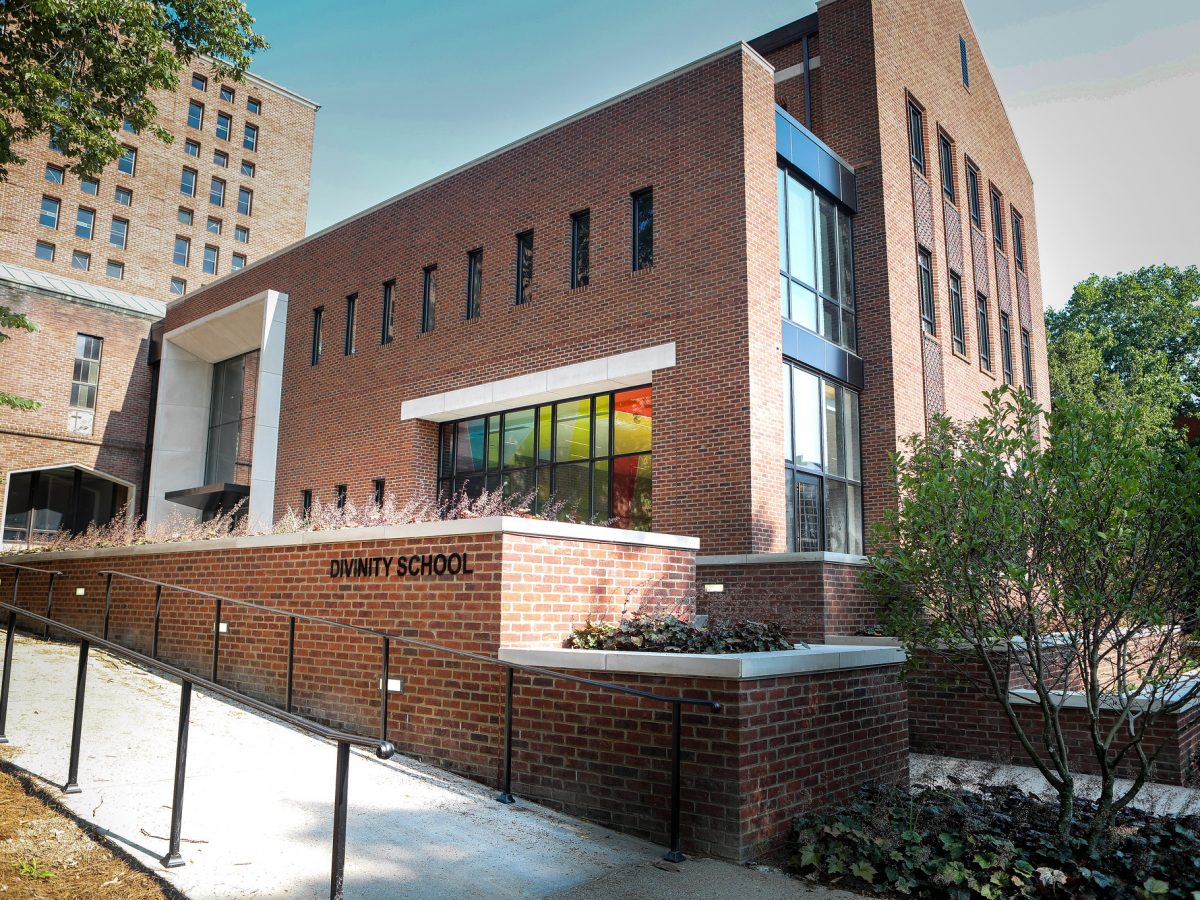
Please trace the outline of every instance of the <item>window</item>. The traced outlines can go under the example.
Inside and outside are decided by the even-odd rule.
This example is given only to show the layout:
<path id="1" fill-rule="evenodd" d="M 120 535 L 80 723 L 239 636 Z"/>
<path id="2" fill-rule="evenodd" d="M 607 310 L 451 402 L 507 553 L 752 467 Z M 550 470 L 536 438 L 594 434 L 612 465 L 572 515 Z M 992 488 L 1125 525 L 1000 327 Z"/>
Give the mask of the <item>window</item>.
<path id="1" fill-rule="evenodd" d="M 189 139 L 185 141 L 184 148 L 187 155 L 199 158 L 200 146 L 198 142 Z"/>
<path id="2" fill-rule="evenodd" d="M 247 122 L 244 127 L 244 131 L 243 148 L 254 152 L 257 149 L 258 135 L 258 127 Z"/>
<path id="3" fill-rule="evenodd" d="M 644 530 L 651 528 L 652 460 L 652 387 L 645 386 L 501 412 L 441 425 L 438 493 L 444 500 L 458 495 L 479 496 L 483 490 L 500 490 L 519 504 L 527 500 L 532 512 L 540 512 L 551 497 L 562 504 L 561 517 L 578 521 L 613 520 L 620 527 Z"/>
<path id="4" fill-rule="evenodd" d="M 261 101 L 254 98 L 247 98 L 247 111 L 254 114 L 261 114 Z"/>
<path id="5" fill-rule="evenodd" d="M 210 187 L 210 204 L 220 207 L 224 204 L 226 182 L 218 177 L 212 177 Z"/>
<path id="6" fill-rule="evenodd" d="M 425 268 L 423 274 L 421 333 L 431 332 L 435 326 L 437 290 L 437 269 L 436 264 Z"/>
<path id="7" fill-rule="evenodd" d="M 47 163 L 45 170 L 45 181 L 52 183 L 61 184 L 64 180 L 65 170 L 61 167 Z"/>
<path id="8" fill-rule="evenodd" d="M 956 272 L 949 272 L 951 325 L 953 348 L 955 352 L 965 355 L 965 333 L 964 312 L 961 291 L 961 278 Z"/>
<path id="9" fill-rule="evenodd" d="M 345 315 L 344 356 L 354 355 L 355 351 L 356 314 L 357 300 L 357 294 L 352 294 L 346 298 Z"/>
<path id="10" fill-rule="evenodd" d="M 39 241 L 35 245 L 35 258 L 47 261 L 53 261 L 55 257 L 55 246 L 49 242 Z"/>
<path id="11" fill-rule="evenodd" d="M 77 250 L 72 252 L 72 268 L 82 271 L 90 271 L 90 254 Z"/>
<path id="12" fill-rule="evenodd" d="M 1013 368 L 1010 325 L 1009 315 L 1001 311 L 999 315 L 1000 327 L 1001 357 L 1003 380 L 1007 385 L 1013 385 Z"/>
<path id="13" fill-rule="evenodd" d="M 571 289 L 588 286 L 590 278 L 590 210 L 584 210 L 571 216 L 572 230 L 572 250 Z"/>
<path id="14" fill-rule="evenodd" d="M 310 516 L 312 508 L 312 489 L 305 489 L 301 491 L 301 514 L 306 518 Z"/>
<path id="15" fill-rule="evenodd" d="M 245 354 L 215 363 L 212 368 L 212 382 L 204 476 L 204 484 L 224 483 L 239 481 L 237 475 L 242 423 L 245 380 Z"/>
<path id="16" fill-rule="evenodd" d="M 245 267 L 247 262 L 246 254 L 234 253 L 231 259 L 231 271 L 237 271 Z"/>
<path id="17" fill-rule="evenodd" d="M 970 86 L 967 46 L 964 37 L 959 36 L 960 63 L 962 82 L 965 88 Z"/>
<path id="18" fill-rule="evenodd" d="M 235 96 L 234 89 L 228 86 L 222 85 L 219 92 L 220 99 L 225 102 L 233 103 Z"/>
<path id="19" fill-rule="evenodd" d="M 132 202 L 132 191 L 127 188 L 118 186 L 114 190 L 114 201 L 120 205 L 130 206 Z"/>
<path id="20" fill-rule="evenodd" d="M 936 335 L 936 321 L 933 297 L 933 291 L 930 252 L 922 248 L 918 248 L 918 267 L 920 302 L 920 309 L 922 329 L 927 335 Z"/>
<path id="21" fill-rule="evenodd" d="M 994 240 L 997 246 L 1002 250 L 1004 246 L 1004 234 L 1001 197 L 995 189 L 992 189 L 990 193 L 992 213 L 992 225 L 994 233 Z"/>
<path id="22" fill-rule="evenodd" d="M 789 548 L 798 552 L 862 553 L 862 492 L 859 432 L 859 400 L 858 393 L 785 361 L 783 365 L 786 429 L 784 455 L 787 490 L 787 526 Z"/>
<path id="23" fill-rule="evenodd" d="M 1029 331 L 1022 327 L 1020 336 L 1021 342 L 1022 365 L 1023 371 L 1023 384 L 1026 394 L 1032 397 L 1033 393 L 1032 361 L 1031 356 L 1031 343 Z"/>
<path id="24" fill-rule="evenodd" d="M 220 111 L 217 115 L 215 133 L 218 138 L 224 140 L 229 140 L 232 126 L 232 119 L 230 115 Z"/>
<path id="25" fill-rule="evenodd" d="M 394 294 L 395 282 L 390 280 L 383 284 L 382 320 L 381 333 L 381 344 L 387 344 L 393 342 L 395 331 L 395 321 Z"/>
<path id="26" fill-rule="evenodd" d="M 51 125 L 48 143 L 48 148 L 54 152 L 61 153 L 65 150 L 60 139 L 61 135 L 61 128 L 57 125 Z"/>
<path id="27" fill-rule="evenodd" d="M 227 153 L 219 150 L 214 150 L 213 155 L 213 163 L 218 166 L 224 168 L 228 167 L 229 158 Z"/>
<path id="28" fill-rule="evenodd" d="M 777 169 L 781 311 L 783 317 L 835 344 L 855 351 L 856 335 L 851 218 L 847 212 L 790 171 L 781 167 Z"/>
<path id="29" fill-rule="evenodd" d="M 481 310 L 482 264 L 483 249 L 477 249 L 468 254 L 467 296 L 466 309 L 466 318 L 470 320 L 479 317 Z"/>
<path id="30" fill-rule="evenodd" d="M 202 129 L 203 125 L 204 109 L 204 105 L 197 100 L 191 100 L 188 107 L 187 122 L 188 126 L 197 129 Z"/>
<path id="31" fill-rule="evenodd" d="M 636 271 L 653 265 L 653 196 L 650 188 L 632 194 L 633 218 L 632 249 L 632 269 Z"/>
<path id="32" fill-rule="evenodd" d="M 123 280 L 124 272 L 124 264 L 118 261 L 108 260 L 106 264 L 106 275 L 116 280 Z"/>
<path id="33" fill-rule="evenodd" d="M 337 509 L 341 510 L 345 508 L 347 501 L 347 486 L 344 484 L 335 485 L 335 502 Z"/>
<path id="34" fill-rule="evenodd" d="M 177 220 L 180 224 L 191 225 L 193 224 L 193 210 L 179 206 L 177 214 Z"/>
<path id="35" fill-rule="evenodd" d="M 941 175 L 943 192 L 952 203 L 956 202 L 955 194 L 953 157 L 953 149 L 950 140 L 943 134 L 939 134 L 939 144 Z"/>
<path id="36" fill-rule="evenodd" d="M 221 219 L 209 216 L 207 220 L 206 230 L 210 233 L 220 235 L 222 231 L 222 221 Z"/>
<path id="37" fill-rule="evenodd" d="M 918 170 L 925 174 L 924 124 L 922 111 L 914 102 L 909 101 L 908 107 L 910 150 L 911 160 Z"/>
<path id="38" fill-rule="evenodd" d="M 372 498 L 373 502 L 376 506 L 383 507 L 385 496 L 385 480 L 382 478 L 373 479 Z"/>
<path id="39" fill-rule="evenodd" d="M 519 305 L 525 303 L 531 295 L 533 268 L 533 231 L 527 231 L 517 235 L 516 242 L 516 270 L 515 303 Z"/>
<path id="40" fill-rule="evenodd" d="M 313 319 L 311 345 L 310 363 L 315 366 L 319 363 L 323 350 L 323 339 L 322 335 L 323 325 L 323 307 L 319 307 L 313 310 Z"/>
<path id="41" fill-rule="evenodd" d="M 207 87 L 207 78 L 199 73 L 193 73 L 191 77 L 191 84 L 192 88 L 202 91 L 206 91 Z"/>
<path id="42" fill-rule="evenodd" d="M 57 229 L 60 207 L 60 201 L 53 197 L 43 196 L 41 201 L 39 218 L 39 222 L 42 226 L 53 229 Z"/>
<path id="43" fill-rule="evenodd" d="M 170 292 L 174 295 L 181 296 L 185 294 L 187 285 L 186 280 L 178 277 L 172 277 L 170 280 Z"/>
<path id="44" fill-rule="evenodd" d="M 966 175 L 969 213 L 971 220 L 977 227 L 982 228 L 979 188 L 979 171 L 972 163 L 968 162 L 966 168 Z"/>
<path id="45" fill-rule="evenodd" d="M 992 372 L 992 365 L 990 349 L 990 327 L 987 303 L 987 298 L 980 292 L 977 296 L 977 329 L 979 349 L 979 360 L 981 368 L 988 372 Z"/>
<path id="46" fill-rule="evenodd" d="M 205 274 L 209 274 L 213 275 L 217 274 L 219 263 L 219 247 L 212 245 L 205 245 L 203 253 L 202 270 Z"/>
<path id="47" fill-rule="evenodd" d="M 111 222 L 109 244 L 122 250 L 126 248 L 128 233 L 128 221 L 114 216 Z"/>
<path id="48" fill-rule="evenodd" d="M 77 237 L 90 240 L 93 235 L 95 216 L 95 211 L 84 207 L 79 207 L 77 213 L 77 218 L 75 228 L 75 233 Z"/>
<path id="49" fill-rule="evenodd" d="M 235 241 L 242 243 L 248 243 L 249 237 L 249 230 L 246 226 L 235 226 L 234 237 Z"/>
<path id="50" fill-rule="evenodd" d="M 242 160 L 240 166 L 240 172 L 242 176 L 253 178 L 255 175 L 255 165 L 252 161 Z"/>
<path id="51" fill-rule="evenodd" d="M 135 135 L 139 133 L 138 129 L 133 124 L 129 118 L 125 117 L 122 124 L 122 130 Z"/>
<path id="52" fill-rule="evenodd" d="M 69 408 L 95 412 L 96 406 L 99 376 L 103 342 L 102 338 L 83 334 L 77 334 Z"/>
<path id="53" fill-rule="evenodd" d="M 1025 266 L 1023 232 L 1023 219 L 1014 208 L 1011 213 L 1012 219 L 1012 242 L 1014 259 L 1018 270 L 1025 272 Z"/>
<path id="54" fill-rule="evenodd" d="M 84 176 L 81 180 L 80 186 L 83 193 L 98 197 L 99 191 L 99 182 L 97 178 Z"/>
<path id="55" fill-rule="evenodd" d="M 249 189 L 244 187 L 240 187 L 238 193 L 237 209 L 238 213 L 248 216 L 252 214 L 253 204 L 253 192 Z"/>
<path id="56" fill-rule="evenodd" d="M 174 241 L 173 262 L 177 265 L 185 267 L 189 265 L 190 255 L 190 239 L 183 236 L 176 236 Z"/>
<path id="57" fill-rule="evenodd" d="M 194 169 L 184 168 L 181 174 L 180 191 L 184 196 L 194 197 L 196 194 L 196 187 L 197 173 Z"/>

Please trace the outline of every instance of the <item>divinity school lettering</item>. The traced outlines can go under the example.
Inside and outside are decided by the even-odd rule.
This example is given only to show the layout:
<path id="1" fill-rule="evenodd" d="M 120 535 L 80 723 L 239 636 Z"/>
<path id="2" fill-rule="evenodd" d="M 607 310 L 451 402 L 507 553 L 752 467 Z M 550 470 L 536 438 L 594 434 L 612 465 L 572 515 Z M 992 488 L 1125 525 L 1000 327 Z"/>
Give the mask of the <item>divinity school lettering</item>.
<path id="1" fill-rule="evenodd" d="M 332 559 L 329 563 L 329 578 L 411 578 L 428 576 L 461 575 L 475 574 L 469 563 L 469 554 L 465 552 L 454 553 L 420 554 L 415 555 L 356 557 L 345 559 Z"/>

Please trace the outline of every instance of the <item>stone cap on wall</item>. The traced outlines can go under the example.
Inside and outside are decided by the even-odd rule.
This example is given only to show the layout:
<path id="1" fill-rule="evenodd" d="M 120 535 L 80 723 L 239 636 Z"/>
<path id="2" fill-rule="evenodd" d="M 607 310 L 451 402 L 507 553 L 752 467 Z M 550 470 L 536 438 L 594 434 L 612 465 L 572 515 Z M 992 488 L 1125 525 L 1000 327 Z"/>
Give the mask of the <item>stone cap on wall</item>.
<path id="1" fill-rule="evenodd" d="M 861 555 L 826 552 L 783 552 L 781 553 L 764 553 L 721 555 L 706 555 L 697 557 L 697 565 L 712 566 L 772 565 L 806 563 L 833 563 L 860 566 L 865 566 L 868 558 Z"/>
<path id="2" fill-rule="evenodd" d="M 544 668 L 687 676 L 739 680 L 825 672 L 904 664 L 906 653 L 901 648 L 855 645 L 813 645 L 792 650 L 733 654 L 694 654 L 571 649 L 547 647 L 500 647 L 499 658 L 505 661 Z"/>
<path id="3" fill-rule="evenodd" d="M 695 552 L 699 546 L 699 539 L 694 537 L 511 516 L 491 517 L 350 528 L 321 531 L 252 535 L 183 542 L 176 542 L 37 553 L 24 553 L 8 556 L 0 555 L 0 559 L 29 565 L 56 560 L 61 560 L 241 549 L 399 540 L 448 538 L 484 534 L 504 534 L 617 544 Z"/>

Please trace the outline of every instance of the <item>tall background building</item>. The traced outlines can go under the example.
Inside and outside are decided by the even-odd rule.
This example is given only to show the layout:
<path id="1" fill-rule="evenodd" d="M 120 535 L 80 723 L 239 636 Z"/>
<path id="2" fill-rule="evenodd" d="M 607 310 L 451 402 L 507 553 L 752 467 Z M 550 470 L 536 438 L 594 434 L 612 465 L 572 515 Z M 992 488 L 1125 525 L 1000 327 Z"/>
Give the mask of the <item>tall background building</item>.
<path id="1" fill-rule="evenodd" d="M 18 148 L 28 162 L 11 168 L 8 181 L 0 185 L 0 302 L 40 325 L 36 334 L 15 333 L 0 346 L 0 384 L 6 391 L 41 402 L 36 412 L 0 409 L 0 471 L 5 542 L 18 544 L 38 536 L 106 521 L 129 501 L 140 508 L 148 424 L 153 416 L 151 327 L 164 316 L 167 303 L 304 236 L 317 104 L 251 73 L 241 83 L 221 79 L 209 64 L 198 59 L 182 73 L 179 91 L 156 93 L 159 121 L 174 137 L 168 145 L 152 135 L 121 130 L 122 157 L 93 178 L 79 178 L 48 138 Z"/>

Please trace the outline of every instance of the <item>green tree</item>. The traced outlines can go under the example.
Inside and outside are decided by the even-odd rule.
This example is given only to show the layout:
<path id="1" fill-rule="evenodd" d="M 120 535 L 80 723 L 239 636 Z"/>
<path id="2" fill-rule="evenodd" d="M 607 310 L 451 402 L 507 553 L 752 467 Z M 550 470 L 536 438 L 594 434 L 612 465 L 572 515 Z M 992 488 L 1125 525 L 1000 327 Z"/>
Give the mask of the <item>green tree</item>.
<path id="1" fill-rule="evenodd" d="M 146 130 L 168 143 L 172 136 L 156 122 L 157 109 L 150 96 L 154 89 L 176 90 L 184 67 L 199 55 L 209 58 L 223 78 L 240 80 L 254 53 L 268 45 L 253 29 L 253 19 L 240 0 L 11 0 L 0 4 L 0 160 L 0 180 L 6 179 L 9 166 L 25 162 L 17 150 L 21 141 L 50 136 L 78 174 L 95 174 L 121 154 L 119 133 L 125 119 L 138 131 Z"/>
<path id="2" fill-rule="evenodd" d="M 10 339 L 10 335 L 5 331 L 14 329 L 29 332 L 38 331 L 37 325 L 27 319 L 24 314 L 12 312 L 8 307 L 0 305 L 0 344 Z M 0 407 L 4 407 L 23 410 L 33 410 L 40 407 L 40 403 L 11 394 L 0 389 Z"/>
<path id="3" fill-rule="evenodd" d="M 1064 840 L 1075 824 L 1075 773 L 1081 753 L 1100 775 L 1099 811 L 1087 827 L 1091 851 L 1097 853 L 1116 813 L 1133 800 L 1151 774 L 1158 754 L 1143 739 L 1163 717 L 1200 699 L 1195 643 L 1191 639 L 1200 603 L 1200 454 L 1171 429 L 1141 429 L 1143 414 L 1128 398 L 1109 408 L 1064 402 L 1049 418 L 1049 445 L 1039 442 L 1035 425 L 1044 414 L 1033 400 L 1004 388 L 989 395 L 987 416 L 964 425 L 942 418 L 893 459 L 900 503 L 878 526 L 866 581 L 881 602 L 884 623 L 918 659 L 934 659 L 996 700 L 1029 760 L 1059 795 L 1059 831 Z M 1068 706 L 1087 723 L 1085 747 L 1072 742 L 1062 712 Z M 1122 766 L 1133 771 L 1132 786 L 1118 791 L 1115 776 Z"/>
<path id="4" fill-rule="evenodd" d="M 1200 411 L 1200 272 L 1195 265 L 1184 269 L 1159 264 L 1109 277 L 1094 275 L 1076 285 L 1066 307 L 1046 313 L 1050 380 L 1055 406 L 1060 402 L 1089 402 L 1102 406 L 1129 398 L 1143 410 L 1143 419 L 1166 420 Z"/>

